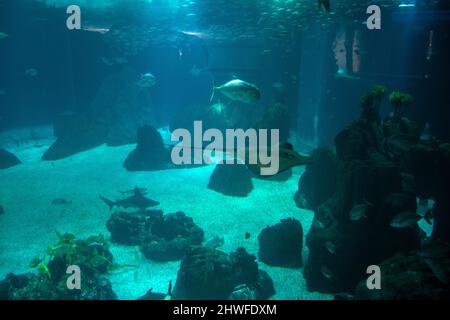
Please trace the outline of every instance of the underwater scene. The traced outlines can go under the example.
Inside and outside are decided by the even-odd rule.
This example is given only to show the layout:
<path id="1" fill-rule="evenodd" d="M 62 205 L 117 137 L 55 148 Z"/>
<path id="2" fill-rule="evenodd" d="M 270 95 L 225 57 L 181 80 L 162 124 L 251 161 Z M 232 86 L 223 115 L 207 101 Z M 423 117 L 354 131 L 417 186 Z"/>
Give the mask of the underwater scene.
<path id="1" fill-rule="evenodd" d="M 450 0 L 0 0 L 0 300 L 383 300 L 444 299 L 450 297 L 450 82 Z"/>

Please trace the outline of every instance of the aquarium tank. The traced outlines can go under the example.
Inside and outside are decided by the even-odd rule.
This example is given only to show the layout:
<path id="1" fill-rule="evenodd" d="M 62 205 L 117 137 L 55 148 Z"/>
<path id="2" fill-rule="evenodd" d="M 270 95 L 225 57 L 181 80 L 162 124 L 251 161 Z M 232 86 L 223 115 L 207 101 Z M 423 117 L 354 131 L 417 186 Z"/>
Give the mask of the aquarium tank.
<path id="1" fill-rule="evenodd" d="M 450 0 L 5 0 L 0 0 L 0 300 L 208 300 L 259 301 L 259 307 L 287 300 L 440 300 L 450 297 L 450 85 Z M 201 312 L 182 305 L 173 314 Z"/>

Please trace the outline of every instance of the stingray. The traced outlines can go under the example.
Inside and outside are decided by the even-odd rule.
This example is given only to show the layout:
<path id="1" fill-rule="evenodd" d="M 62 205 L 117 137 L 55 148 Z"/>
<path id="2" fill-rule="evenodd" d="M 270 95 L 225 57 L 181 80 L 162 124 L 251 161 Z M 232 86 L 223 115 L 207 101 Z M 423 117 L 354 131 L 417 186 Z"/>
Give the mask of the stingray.
<path id="1" fill-rule="evenodd" d="M 149 207 L 153 207 L 159 205 L 159 202 L 155 201 L 144 196 L 141 192 L 138 187 L 135 187 L 133 196 L 128 197 L 123 199 L 119 199 L 115 201 L 112 201 L 100 195 L 100 199 L 102 200 L 109 206 L 110 210 L 115 206 L 126 208 L 137 208 L 143 210 Z"/>
<path id="2" fill-rule="evenodd" d="M 313 162 L 311 157 L 302 155 L 294 150 L 292 144 L 288 143 L 283 143 L 279 145 L 279 168 L 277 172 L 272 175 L 276 175 L 286 171 L 294 167 L 303 165 L 312 164 Z M 259 160 L 257 164 L 250 164 L 246 163 L 247 168 L 253 173 L 258 176 L 271 176 L 269 175 L 262 175 L 260 171 L 264 168 L 269 168 L 270 164 L 266 165 L 260 164 Z M 246 151 L 246 159 L 248 159 L 249 151 Z M 268 148 L 269 153 L 272 151 Z"/>
<path id="3" fill-rule="evenodd" d="M 279 153 L 279 167 L 277 173 L 262 175 L 262 168 L 270 168 L 271 164 L 263 164 L 258 160 L 256 164 L 249 163 L 250 153 L 258 152 L 253 149 L 249 149 L 247 148 L 234 150 L 224 149 L 213 149 L 217 152 L 222 152 L 226 155 L 236 159 L 240 162 L 246 165 L 247 168 L 255 175 L 263 177 L 275 176 L 292 168 L 298 166 L 313 164 L 313 159 L 309 156 L 302 155 L 295 151 L 291 143 L 282 143 L 278 145 Z M 267 155 L 271 153 L 271 148 L 269 146 L 264 150 Z M 172 148 L 179 147 L 185 148 L 183 146 L 167 144 L 167 146 L 174 147 Z M 188 148 L 195 150 L 195 147 L 189 146 Z M 206 150 L 204 146 L 201 150 Z"/>

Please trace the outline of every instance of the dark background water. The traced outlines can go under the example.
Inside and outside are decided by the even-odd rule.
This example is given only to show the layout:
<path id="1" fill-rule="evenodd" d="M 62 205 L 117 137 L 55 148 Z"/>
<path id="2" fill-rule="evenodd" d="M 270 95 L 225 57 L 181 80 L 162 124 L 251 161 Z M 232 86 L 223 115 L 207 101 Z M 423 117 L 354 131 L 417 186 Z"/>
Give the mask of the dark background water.
<path id="1" fill-rule="evenodd" d="M 166 44 L 150 44 L 131 57 L 127 57 L 127 64 L 138 72 L 152 72 L 158 80 L 158 86 L 151 89 L 153 102 L 158 108 L 157 117 L 162 124 L 169 121 L 176 114 L 186 112 L 200 104 L 208 104 L 213 77 L 217 83 L 228 81 L 233 73 L 259 85 L 264 95 L 263 108 L 273 103 L 273 83 L 280 82 L 284 84 L 285 100 L 293 115 L 291 121 L 301 139 L 314 140 L 314 117 L 317 121 L 318 144 L 331 144 L 337 131 L 360 115 L 359 99 L 373 84 L 384 84 L 390 90 L 400 90 L 412 93 L 416 103 L 405 113 L 422 124 L 430 123 L 435 136 L 450 139 L 448 125 L 450 101 L 448 78 L 450 69 L 449 4 L 443 1 L 439 10 L 413 11 L 399 8 L 383 9 L 382 31 L 369 31 L 360 22 L 348 23 L 336 18 L 331 28 L 321 28 L 321 21 L 311 20 L 307 31 L 296 33 L 288 47 L 280 39 L 262 40 L 251 38 L 238 42 L 215 42 L 175 32 L 166 35 L 176 39 Z M 11 36 L 0 41 L 0 86 L 7 94 L 0 96 L 0 129 L 51 123 L 56 114 L 70 110 L 75 111 L 88 108 L 104 78 L 123 66 L 117 64 L 109 66 L 101 62 L 102 57 L 118 56 L 98 33 L 68 31 L 65 27 L 66 14 L 64 9 L 46 7 L 38 2 L 20 1 L 0 1 L 0 30 Z M 339 29 L 344 30 L 349 40 L 355 31 L 360 33 L 361 46 L 359 79 L 342 79 L 334 77 L 338 69 L 333 46 Z M 106 12 L 87 12 L 90 19 L 106 20 L 114 25 L 124 24 L 146 26 L 147 21 L 138 8 L 126 7 Z M 224 25 L 236 23 L 235 17 L 231 14 L 211 19 Z M 434 32 L 433 49 L 436 53 L 426 60 L 430 29 Z M 175 27 L 176 23 L 167 11 L 168 20 L 164 20 L 165 27 Z M 38 76 L 26 77 L 25 70 L 30 68 L 38 69 Z M 193 66 L 205 71 L 196 77 L 189 73 Z M 386 115 L 391 111 L 386 100 L 381 111 Z M 270 56 L 260 55 L 263 49 L 272 49 Z M 209 24 L 208 19 L 201 19 L 202 24 Z"/>

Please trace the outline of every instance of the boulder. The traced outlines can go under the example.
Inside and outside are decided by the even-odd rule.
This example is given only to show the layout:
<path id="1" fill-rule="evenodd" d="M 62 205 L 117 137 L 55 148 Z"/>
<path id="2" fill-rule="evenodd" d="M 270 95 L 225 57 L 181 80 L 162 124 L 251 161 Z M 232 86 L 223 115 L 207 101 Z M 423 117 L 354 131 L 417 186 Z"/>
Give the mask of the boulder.
<path id="1" fill-rule="evenodd" d="M 260 260 L 268 265 L 295 268 L 301 267 L 302 263 L 303 231 L 301 223 L 297 220 L 292 218 L 282 219 L 281 222 L 273 226 L 269 226 L 262 230 L 258 237 L 259 247 L 258 255 Z"/>
<path id="2" fill-rule="evenodd" d="M 4 169 L 8 168 L 21 164 L 21 161 L 12 153 L 4 149 L 0 149 L 0 169 Z"/>
<path id="3" fill-rule="evenodd" d="M 369 290 L 365 279 L 356 286 L 354 298 L 358 300 L 432 300 L 447 299 L 450 295 L 450 287 L 448 283 L 448 278 L 450 274 L 450 251 L 447 244 L 446 251 L 439 250 L 443 256 L 437 257 L 427 257 L 428 254 L 423 254 L 423 249 L 419 251 L 401 252 L 387 259 L 380 264 L 382 290 Z"/>
<path id="4" fill-rule="evenodd" d="M 123 165 L 129 171 L 147 171 L 158 170 L 167 168 L 170 156 L 164 145 L 161 135 L 157 130 L 150 126 L 144 126 L 138 129 L 137 137 L 137 144 L 136 149 L 131 152 L 126 159 Z"/>
<path id="5" fill-rule="evenodd" d="M 137 214 L 126 212 L 118 212 L 112 214 L 106 225 L 107 228 L 111 234 L 111 242 L 126 245 L 141 245 L 154 222 L 163 218 L 163 212 L 159 210 L 149 210 L 141 214 Z"/>
<path id="6" fill-rule="evenodd" d="M 228 196 L 241 197 L 246 197 L 253 189 L 253 185 L 250 171 L 249 171 L 245 165 L 241 164 L 217 164 L 211 176 L 208 184 L 208 188 Z"/>

